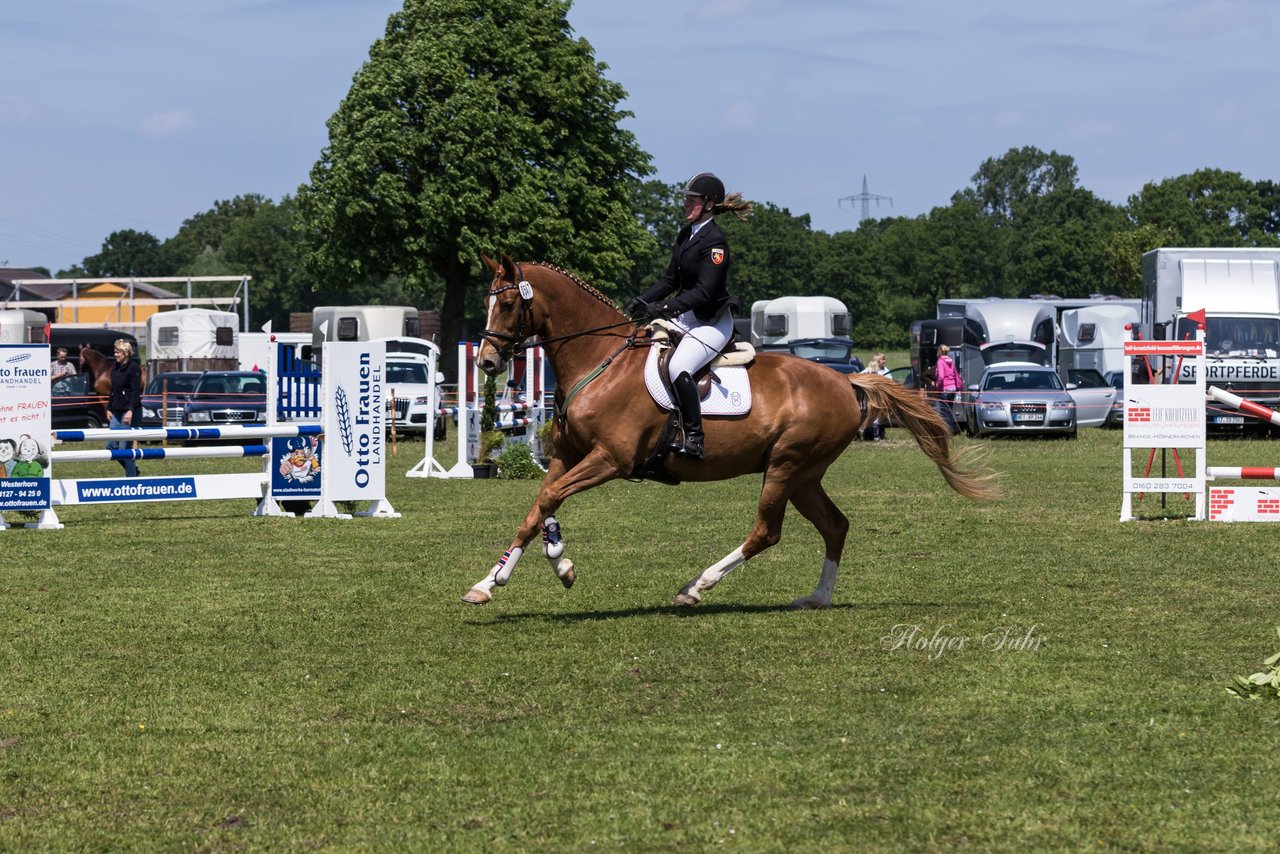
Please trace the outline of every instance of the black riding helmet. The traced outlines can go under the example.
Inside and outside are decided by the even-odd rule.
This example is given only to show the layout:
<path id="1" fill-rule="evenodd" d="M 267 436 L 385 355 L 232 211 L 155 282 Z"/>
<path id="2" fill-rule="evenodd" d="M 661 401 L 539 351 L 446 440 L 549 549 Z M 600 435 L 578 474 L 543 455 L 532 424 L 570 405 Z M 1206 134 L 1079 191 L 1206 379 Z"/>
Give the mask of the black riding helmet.
<path id="1" fill-rule="evenodd" d="M 708 172 L 702 172 L 696 174 L 689 179 L 683 189 L 685 195 L 702 196 L 717 204 L 723 202 L 725 198 L 725 186 L 721 180 L 712 173 Z"/>

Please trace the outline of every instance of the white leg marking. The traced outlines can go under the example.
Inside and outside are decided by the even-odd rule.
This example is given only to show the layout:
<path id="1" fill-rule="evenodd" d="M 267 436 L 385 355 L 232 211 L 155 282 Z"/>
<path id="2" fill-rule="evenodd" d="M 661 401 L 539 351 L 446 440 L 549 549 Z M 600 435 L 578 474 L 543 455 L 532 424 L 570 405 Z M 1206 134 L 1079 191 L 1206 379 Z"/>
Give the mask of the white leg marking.
<path id="1" fill-rule="evenodd" d="M 687 584 L 676 598 L 676 604 L 697 604 L 701 599 L 703 592 L 711 589 L 728 573 L 745 563 L 741 545 L 716 564 L 706 569 L 698 576 Z"/>
<path id="2" fill-rule="evenodd" d="M 795 600 L 791 607 L 802 609 L 817 609 L 829 607 L 832 601 L 835 585 L 837 580 L 839 563 L 825 557 L 818 585 L 814 592 L 810 596 Z"/>

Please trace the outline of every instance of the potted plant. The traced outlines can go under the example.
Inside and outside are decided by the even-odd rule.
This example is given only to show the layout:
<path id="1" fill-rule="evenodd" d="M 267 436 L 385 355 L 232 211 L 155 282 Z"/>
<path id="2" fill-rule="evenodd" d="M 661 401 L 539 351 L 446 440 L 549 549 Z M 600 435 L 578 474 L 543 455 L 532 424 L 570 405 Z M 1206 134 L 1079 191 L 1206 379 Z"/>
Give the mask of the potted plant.
<path id="1" fill-rule="evenodd" d="M 554 434 L 555 426 L 554 417 L 548 417 L 539 427 L 536 434 L 538 449 L 538 462 L 545 469 L 549 461 L 555 454 Z"/>
<path id="2" fill-rule="evenodd" d="M 488 478 L 494 476 L 492 456 L 505 441 L 505 435 L 497 429 L 496 382 L 493 376 L 487 376 L 483 388 L 483 405 L 481 413 L 476 460 L 473 466 L 473 473 L 475 478 Z"/>

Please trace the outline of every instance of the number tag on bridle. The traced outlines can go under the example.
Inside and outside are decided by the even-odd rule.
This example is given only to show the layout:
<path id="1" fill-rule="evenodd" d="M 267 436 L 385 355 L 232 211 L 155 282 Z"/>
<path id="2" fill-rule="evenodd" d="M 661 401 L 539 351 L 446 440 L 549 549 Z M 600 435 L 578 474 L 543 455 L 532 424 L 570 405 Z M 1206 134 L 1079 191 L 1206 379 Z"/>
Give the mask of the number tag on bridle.
<path id="1" fill-rule="evenodd" d="M 533 290 L 531 284 L 527 281 L 520 281 L 518 284 L 518 290 L 523 300 L 531 300 L 533 297 Z"/>

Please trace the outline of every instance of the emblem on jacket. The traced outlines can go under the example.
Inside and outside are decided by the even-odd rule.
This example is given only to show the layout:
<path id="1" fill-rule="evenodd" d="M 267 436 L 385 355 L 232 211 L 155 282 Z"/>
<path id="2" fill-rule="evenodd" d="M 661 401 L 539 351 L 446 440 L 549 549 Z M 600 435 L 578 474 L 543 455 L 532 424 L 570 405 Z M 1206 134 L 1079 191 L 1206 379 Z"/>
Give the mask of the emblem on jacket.
<path id="1" fill-rule="evenodd" d="M 722 248 L 713 248 L 711 251 L 711 259 L 713 264 L 718 265 L 723 262 L 725 255 L 725 250 Z"/>

